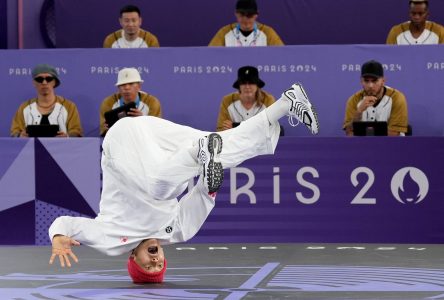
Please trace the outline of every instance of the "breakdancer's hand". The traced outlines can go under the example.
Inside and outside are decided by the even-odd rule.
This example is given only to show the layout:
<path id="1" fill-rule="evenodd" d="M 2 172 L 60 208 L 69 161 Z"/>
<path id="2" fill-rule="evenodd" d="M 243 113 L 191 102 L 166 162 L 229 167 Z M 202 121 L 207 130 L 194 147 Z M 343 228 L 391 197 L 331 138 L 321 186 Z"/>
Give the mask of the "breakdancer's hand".
<path id="1" fill-rule="evenodd" d="M 79 242 L 66 236 L 62 235 L 54 235 L 52 242 L 52 254 L 49 261 L 49 265 L 53 263 L 56 256 L 59 256 L 60 265 L 65 268 L 65 262 L 68 267 L 71 267 L 71 263 L 69 257 L 71 257 L 74 261 L 78 263 L 78 259 L 71 249 L 71 246 L 77 246 L 81 244 Z"/>

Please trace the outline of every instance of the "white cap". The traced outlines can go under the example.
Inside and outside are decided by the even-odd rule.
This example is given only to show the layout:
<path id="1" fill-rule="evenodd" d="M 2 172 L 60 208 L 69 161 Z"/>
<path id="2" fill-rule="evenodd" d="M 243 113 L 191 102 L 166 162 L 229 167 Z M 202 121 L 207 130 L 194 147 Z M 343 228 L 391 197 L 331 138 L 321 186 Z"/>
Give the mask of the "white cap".
<path id="1" fill-rule="evenodd" d="M 124 68 L 119 71 L 118 76 L 117 82 L 115 85 L 117 86 L 129 83 L 134 83 L 136 82 L 143 83 L 143 81 L 141 78 L 140 74 L 137 69 L 133 68 Z"/>

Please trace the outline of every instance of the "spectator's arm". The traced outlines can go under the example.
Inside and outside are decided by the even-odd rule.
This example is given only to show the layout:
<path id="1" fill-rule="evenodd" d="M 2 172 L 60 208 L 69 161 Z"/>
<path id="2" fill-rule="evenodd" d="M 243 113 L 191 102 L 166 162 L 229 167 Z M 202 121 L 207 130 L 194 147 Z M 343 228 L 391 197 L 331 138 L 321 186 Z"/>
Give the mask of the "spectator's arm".
<path id="1" fill-rule="evenodd" d="M 263 29 L 262 29 L 267 37 L 267 45 L 270 46 L 283 46 L 284 44 L 280 37 L 273 28 L 272 28 L 268 26 L 264 26 Z"/>
<path id="2" fill-rule="evenodd" d="M 396 45 L 397 43 L 397 36 L 401 33 L 399 24 L 396 26 L 392 27 L 388 35 L 386 40 L 386 44 Z"/>
<path id="3" fill-rule="evenodd" d="M 16 112 L 13 118 L 11 126 L 10 135 L 13 137 L 20 137 L 22 133 L 26 133 L 26 127 L 25 120 L 23 114 L 24 105 L 21 105 Z"/>
<path id="4" fill-rule="evenodd" d="M 228 110 L 228 106 L 230 102 L 226 101 L 226 97 L 224 97 L 220 106 L 220 108 L 217 123 L 217 131 L 222 131 L 226 129 L 224 123 L 224 122 L 228 121 L 232 122 L 232 120 L 229 114 Z"/>
<path id="5" fill-rule="evenodd" d="M 162 117 L 161 106 L 160 101 L 155 97 L 151 95 L 150 94 L 149 109 L 148 116 L 153 116 L 161 118 Z"/>
<path id="6" fill-rule="evenodd" d="M 343 125 L 343 129 L 344 129 L 347 136 L 353 136 L 353 132 L 352 123 L 355 121 L 357 121 L 361 120 L 362 114 L 362 112 L 359 112 L 357 108 L 357 104 L 359 101 L 360 96 L 359 94 L 355 94 L 349 98 L 346 105 L 345 116 Z"/>
<path id="7" fill-rule="evenodd" d="M 389 120 L 388 121 L 388 132 L 390 136 L 399 136 L 401 132 L 406 134 L 408 125 L 408 115 L 407 104 L 405 96 L 399 91 L 395 91 L 395 93 L 392 97 L 392 108 Z"/>
<path id="8" fill-rule="evenodd" d="M 230 25 L 227 25 L 220 29 L 212 39 L 209 44 L 208 46 L 225 46 L 225 35 L 229 32 L 230 28 Z"/>
<path id="9" fill-rule="evenodd" d="M 68 118 L 66 126 L 67 128 L 67 132 L 68 136 L 73 137 L 79 137 L 83 136 L 83 130 L 81 124 L 79 113 L 75 103 L 70 103 L 70 107 L 68 109 Z"/>

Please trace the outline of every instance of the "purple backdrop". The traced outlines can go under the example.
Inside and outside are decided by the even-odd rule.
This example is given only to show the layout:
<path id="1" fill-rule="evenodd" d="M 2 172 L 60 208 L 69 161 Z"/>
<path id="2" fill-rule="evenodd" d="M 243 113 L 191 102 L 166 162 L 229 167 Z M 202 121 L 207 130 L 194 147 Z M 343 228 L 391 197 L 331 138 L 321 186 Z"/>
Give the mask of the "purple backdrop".
<path id="1" fill-rule="evenodd" d="M 257 0 L 260 13 L 258 20 L 273 27 L 287 45 L 308 44 L 384 44 L 388 33 L 391 27 L 408 19 L 408 0 L 304 0 L 275 0 L 271 1 Z M 234 21 L 235 0 L 187 0 L 151 1 L 135 0 L 132 3 L 141 7 L 143 19 L 143 27 L 152 32 L 158 37 L 161 46 L 206 46 L 220 27 Z M 101 47 L 105 36 L 119 28 L 118 18 L 120 8 L 129 3 L 125 0 L 108 1 L 104 0 L 56 0 L 57 48 Z M 439 23 L 444 23 L 444 1 L 431 1 L 431 19 Z"/>
<path id="2" fill-rule="evenodd" d="M 143 49 L 64 49 L 42 50 L 0 50 L 0 80 L 2 84 L 4 101 L 0 101 L 0 110 L 3 116 L 0 120 L 0 136 L 8 136 L 11 120 L 21 102 L 36 96 L 32 86 L 30 72 L 36 64 L 45 62 L 55 65 L 60 73 L 61 85 L 55 92 L 77 103 L 86 136 L 98 136 L 99 108 L 103 99 L 116 91 L 115 84 L 119 68 L 129 66 L 138 67 L 144 80 L 143 89 L 160 99 L 165 118 L 204 130 L 214 131 L 221 98 L 234 90 L 230 87 L 237 77 L 237 67 L 248 64 L 257 66 L 267 86 L 263 88 L 277 97 L 295 81 L 303 83 L 319 114 L 321 136 L 343 136 L 342 125 L 346 101 L 359 88 L 360 66 L 365 60 L 376 59 L 385 64 L 387 84 L 402 91 L 407 96 L 410 119 L 414 135 L 441 136 L 444 130 L 444 120 L 441 113 L 444 109 L 444 102 L 440 87 L 444 80 L 444 45 L 413 47 L 397 47 L 382 45 L 324 45 L 320 46 L 299 46 L 248 48 L 239 49 L 198 47 Z M 309 135 L 301 126 L 292 131 L 286 120 L 282 120 L 287 135 Z"/>
<path id="3" fill-rule="evenodd" d="M 54 219 L 61 215 L 86 216 L 95 216 L 99 209 L 100 184 L 100 139 L 96 138 L 72 139 L 61 140 L 48 138 L 36 139 L 24 139 L 0 138 L 0 244 L 47 244 L 49 240 L 47 230 Z M 14 235 L 9 231 L 14 227 Z"/>
<path id="4" fill-rule="evenodd" d="M 222 243 L 239 242 L 301 242 L 412 243 L 444 243 L 444 218 L 442 171 L 444 167 L 444 137 L 432 137 L 386 138 L 382 137 L 356 138 L 283 137 L 279 142 L 275 155 L 258 157 L 226 172 L 225 180 L 216 200 L 216 205 L 200 232 L 190 242 L 218 242 Z M 93 216 L 98 208 L 100 184 L 99 155 L 99 139 L 24 139 L 2 138 L 0 144 L 0 244 L 48 244 L 47 228 L 58 215 Z M 9 228 L 14 228 L 14 234 L 10 235 Z"/>

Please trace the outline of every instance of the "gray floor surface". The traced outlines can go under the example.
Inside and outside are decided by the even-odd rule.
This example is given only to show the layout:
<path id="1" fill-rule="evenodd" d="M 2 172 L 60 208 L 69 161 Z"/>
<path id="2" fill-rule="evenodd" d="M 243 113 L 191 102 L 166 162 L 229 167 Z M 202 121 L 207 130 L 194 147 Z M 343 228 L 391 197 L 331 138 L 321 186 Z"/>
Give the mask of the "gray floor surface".
<path id="1" fill-rule="evenodd" d="M 164 247 L 169 266 L 163 284 L 136 285 L 131 282 L 126 271 L 126 256 L 108 257 L 81 245 L 74 250 L 81 261 L 69 269 L 63 269 L 56 265 L 49 266 L 50 247 L 22 246 L 0 246 L 0 299 L 184 299 L 444 299 L 444 245 L 314 244 L 182 244 Z"/>

